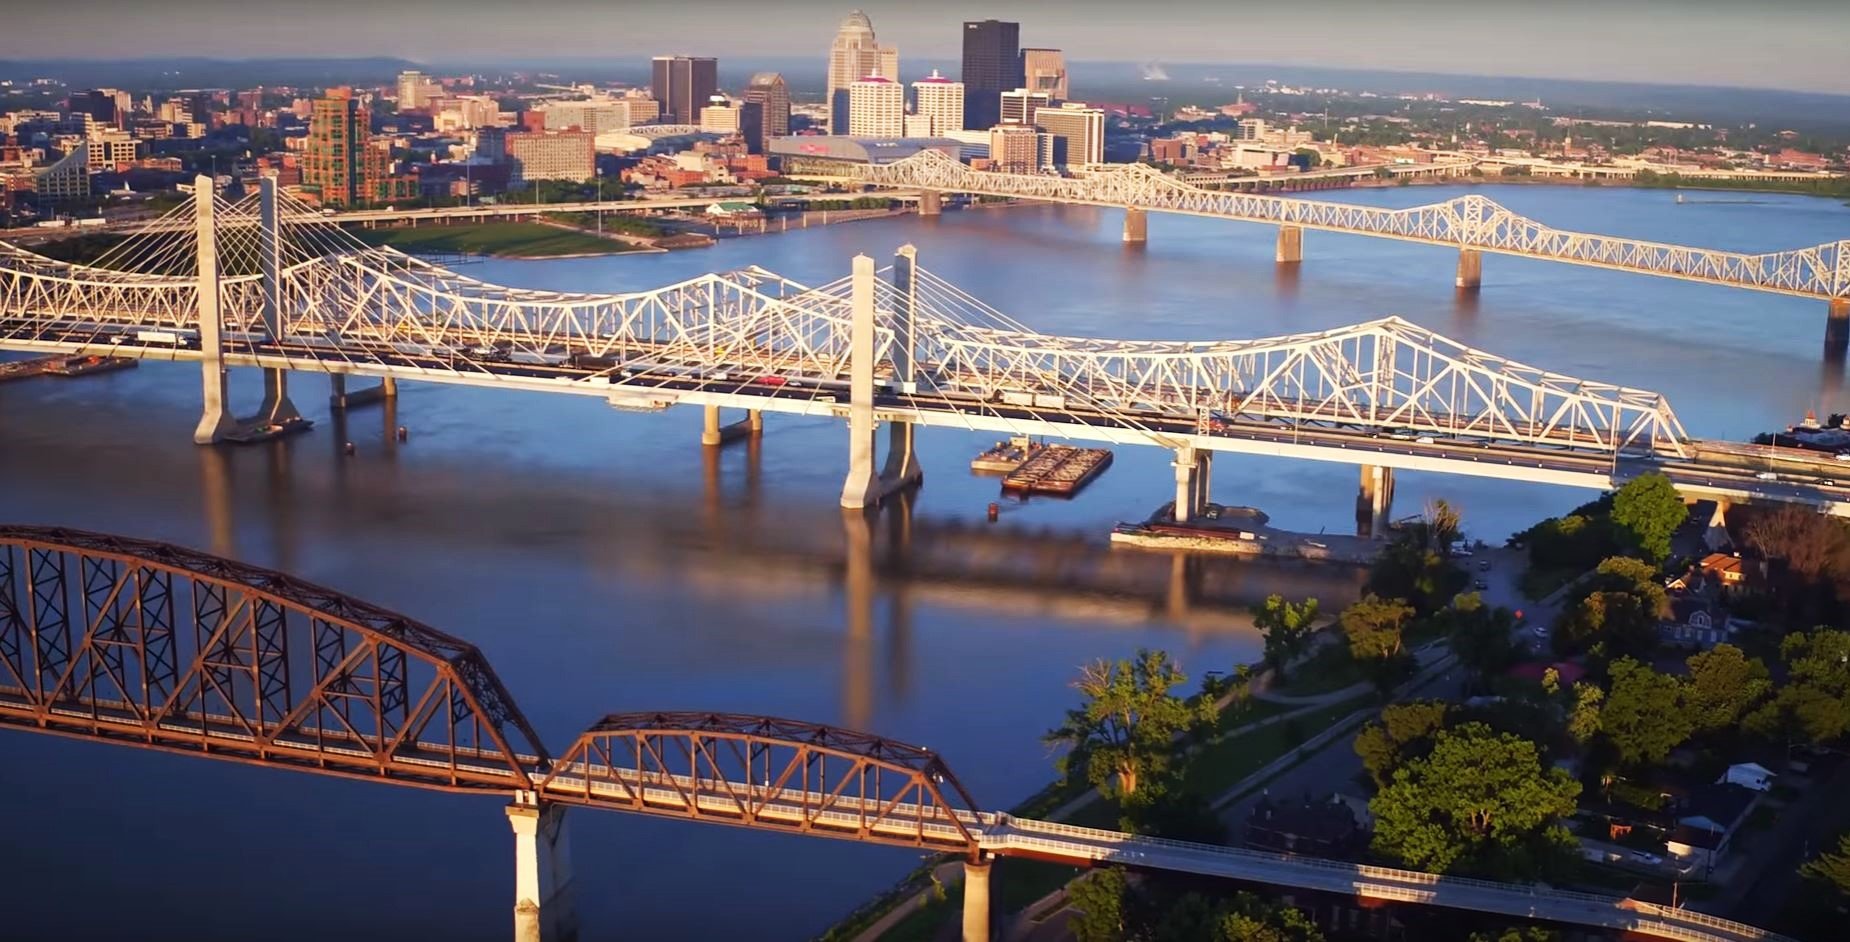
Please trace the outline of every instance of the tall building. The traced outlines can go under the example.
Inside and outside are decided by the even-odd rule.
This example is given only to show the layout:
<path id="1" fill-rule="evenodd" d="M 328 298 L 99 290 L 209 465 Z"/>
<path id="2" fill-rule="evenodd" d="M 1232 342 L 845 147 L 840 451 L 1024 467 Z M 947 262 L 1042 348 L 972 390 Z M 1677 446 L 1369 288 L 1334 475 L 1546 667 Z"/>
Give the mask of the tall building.
<path id="1" fill-rule="evenodd" d="M 718 90 L 716 59 L 708 57 L 660 56 L 653 59 L 651 90 L 655 100 L 660 102 L 663 121 L 668 124 L 693 125 L 698 123 L 698 112 Z"/>
<path id="2" fill-rule="evenodd" d="M 943 135 L 950 132 L 964 129 L 965 89 L 963 84 L 941 75 L 936 69 L 929 76 L 913 83 L 916 115 L 929 120 L 929 135 Z"/>
<path id="3" fill-rule="evenodd" d="M 1023 48 L 1021 54 L 1024 78 L 1023 86 L 1031 90 L 1046 93 L 1054 102 L 1069 98 L 1067 72 L 1062 51 L 1058 49 L 1038 48 Z"/>
<path id="4" fill-rule="evenodd" d="M 1047 93 L 1034 91 L 1024 88 L 1018 88 L 999 95 L 1001 123 L 1034 124 L 1037 111 L 1049 106 L 1050 102 Z"/>
<path id="5" fill-rule="evenodd" d="M 441 86 L 431 81 L 421 71 L 409 70 L 399 73 L 397 80 L 397 106 L 400 111 L 417 110 L 428 106 L 433 98 L 441 93 Z"/>
<path id="6" fill-rule="evenodd" d="M 829 128 L 832 134 L 843 134 L 849 123 L 849 99 L 852 84 L 872 74 L 898 82 L 898 47 L 883 47 L 878 44 L 870 19 L 861 10 L 854 10 L 843 21 L 831 45 L 827 78 L 826 96 L 830 117 Z"/>
<path id="7" fill-rule="evenodd" d="M 754 75 L 746 87 L 743 98 L 744 104 L 741 119 L 741 131 L 746 140 L 750 153 L 763 155 L 770 139 L 787 136 L 789 132 L 790 98 L 788 87 L 782 75 L 775 72 L 762 72 Z"/>
<path id="8" fill-rule="evenodd" d="M 962 80 L 965 87 L 965 128 L 986 129 L 999 122 L 1001 92 L 1021 87 L 1024 81 L 1019 48 L 1019 23 L 992 20 L 966 21 L 963 26 Z"/>
<path id="9" fill-rule="evenodd" d="M 405 180 L 390 177 L 390 150 L 373 146 L 370 128 L 371 112 L 349 88 L 330 88 L 324 97 L 313 101 L 302 165 L 302 189 L 317 196 L 322 206 L 356 206 L 402 197 Z"/>
<path id="10" fill-rule="evenodd" d="M 1035 124 L 1053 137 L 1052 162 L 1057 166 L 1080 167 L 1104 162 L 1105 116 L 1103 110 L 1089 107 L 1082 103 L 1067 102 L 1057 107 L 1043 108 L 1036 112 Z"/>
<path id="11" fill-rule="evenodd" d="M 596 175 L 595 164 L 594 135 L 583 131 L 545 131 L 541 132 L 510 132 L 505 134 L 505 152 L 511 166 L 510 183 L 516 185 L 539 180 L 591 181 Z"/>
<path id="12" fill-rule="evenodd" d="M 67 100 L 68 109 L 71 113 L 88 115 L 98 124 L 113 125 L 118 123 L 118 105 L 114 91 L 109 89 L 96 89 L 72 93 Z"/>
<path id="13" fill-rule="evenodd" d="M 703 131 L 721 134 L 733 134 L 741 131 L 741 106 L 722 95 L 714 95 L 700 113 L 699 127 Z"/>
<path id="14" fill-rule="evenodd" d="M 990 128 L 990 166 L 993 170 L 1015 173 L 1037 173 L 1051 167 L 1052 136 L 1029 125 L 1004 123 Z"/>
<path id="15" fill-rule="evenodd" d="M 850 106 L 847 133 L 853 136 L 882 137 L 902 137 L 904 133 L 905 105 L 904 87 L 898 82 L 880 75 L 870 75 L 853 83 L 850 88 Z"/>

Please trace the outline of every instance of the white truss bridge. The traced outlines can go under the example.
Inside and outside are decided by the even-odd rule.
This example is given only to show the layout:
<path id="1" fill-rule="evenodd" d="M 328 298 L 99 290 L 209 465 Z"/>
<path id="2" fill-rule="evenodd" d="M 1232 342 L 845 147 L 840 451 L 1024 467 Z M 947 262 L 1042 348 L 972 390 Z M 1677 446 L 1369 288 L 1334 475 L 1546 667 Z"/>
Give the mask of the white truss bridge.
<path id="1" fill-rule="evenodd" d="M 387 249 L 369 247 L 270 188 L 237 203 L 203 197 L 87 264 L 65 263 L 0 243 L 0 349 L 198 361 L 204 364 L 206 414 L 199 437 L 215 441 L 233 427 L 223 405 L 225 367 L 258 367 L 278 378 L 303 371 L 599 396 L 622 408 L 656 410 L 679 404 L 843 417 L 851 427 L 849 505 L 877 500 L 885 487 L 917 477 L 909 431 L 918 424 L 1174 449 L 1180 479 L 1214 451 L 1240 452 L 1603 488 L 1647 470 L 1663 470 L 1686 492 L 1730 499 L 1794 500 L 1850 514 L 1850 491 L 1820 473 L 1767 479 L 1688 436 L 1660 394 L 1566 376 L 1478 351 L 1393 316 L 1323 332 L 1216 342 L 1123 341 L 1046 335 L 1018 324 L 921 267 L 908 248 L 882 276 L 871 259 L 857 257 L 851 276 L 811 287 L 760 269 L 706 275 L 648 291 L 614 294 L 543 291 L 493 285 Z M 872 464 L 877 423 L 895 432 L 884 485 Z"/>
<path id="2" fill-rule="evenodd" d="M 937 151 L 928 150 L 892 163 L 856 167 L 852 179 L 871 185 L 948 193 L 962 193 L 1186 214 L 1281 225 L 1280 261 L 1298 261 L 1297 232 L 1306 229 L 1366 235 L 1453 247 L 1469 253 L 1482 252 L 1527 257 L 1833 301 L 1833 316 L 1850 316 L 1850 239 L 1771 253 L 1747 254 L 1556 229 L 1518 214 L 1477 193 L 1419 207 L 1391 209 L 1199 187 L 1142 164 L 1107 165 L 1066 176 L 978 171 Z M 1469 284 L 1465 265 L 1461 265 L 1461 286 L 1475 286 L 1477 258 L 1469 256 Z"/>

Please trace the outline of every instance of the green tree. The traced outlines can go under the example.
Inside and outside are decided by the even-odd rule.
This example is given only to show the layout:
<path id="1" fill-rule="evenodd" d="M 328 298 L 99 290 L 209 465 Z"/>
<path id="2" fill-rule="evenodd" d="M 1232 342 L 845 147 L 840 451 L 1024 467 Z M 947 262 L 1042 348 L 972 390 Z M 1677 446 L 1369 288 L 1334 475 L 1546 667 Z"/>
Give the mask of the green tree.
<path id="1" fill-rule="evenodd" d="M 1384 660 L 1398 655 L 1402 649 L 1404 627 L 1414 613 L 1412 607 L 1400 599 L 1384 599 L 1370 593 L 1343 610 L 1338 619 L 1354 658 L 1370 660 Z"/>
<path id="2" fill-rule="evenodd" d="M 1295 660 L 1307 649 L 1314 633 L 1319 604 L 1317 599 L 1309 598 L 1300 603 L 1291 603 L 1279 594 L 1271 594 L 1263 605 L 1254 607 L 1252 611 L 1255 623 L 1264 640 L 1264 660 L 1274 671 L 1279 680 L 1284 680 L 1288 664 Z"/>
<path id="3" fill-rule="evenodd" d="M 1469 938 L 1469 942 L 1559 942 L 1561 934 L 1553 930 L 1537 926 L 1508 927 L 1499 933 L 1473 932 Z"/>
<path id="4" fill-rule="evenodd" d="M 1771 690 L 1768 668 L 1760 660 L 1749 658 L 1735 645 L 1717 644 L 1712 650 L 1695 654 L 1686 660 L 1689 676 L 1686 692 L 1688 710 L 1696 732 L 1724 732 L 1736 729 L 1745 715 L 1767 697 Z"/>
<path id="5" fill-rule="evenodd" d="M 1450 648 L 1460 663 L 1482 681 L 1506 669 L 1515 659 L 1515 646 L 1512 638 L 1515 622 L 1514 614 L 1507 608 L 1485 606 L 1477 592 L 1457 596 L 1448 612 Z"/>
<path id="6" fill-rule="evenodd" d="M 1686 741 L 1695 729 L 1695 721 L 1687 708 L 1683 683 L 1676 677 L 1656 672 L 1650 666 L 1629 658 L 1621 658 L 1611 664 L 1611 689 L 1600 714 L 1600 728 L 1623 764 L 1634 767 L 1662 762 L 1674 748 Z"/>
<path id="7" fill-rule="evenodd" d="M 1210 937 L 1213 942 L 1323 942 L 1324 936 L 1304 912 L 1292 906 L 1268 900 L 1250 892 L 1238 892 L 1227 904 L 1225 911 Z"/>
<path id="8" fill-rule="evenodd" d="M 1836 740 L 1850 730 L 1850 632 L 1820 627 L 1807 632 L 1790 634 L 1781 642 L 1781 656 L 1788 678 L 1772 700 L 1751 712 L 1744 724 L 1753 732 L 1790 741 L 1804 739 L 1818 744 Z"/>
<path id="9" fill-rule="evenodd" d="M 1567 656 L 1583 653 L 1599 644 L 1609 657 L 1647 655 L 1656 647 L 1658 617 L 1647 601 L 1629 592 L 1611 591 L 1595 591 L 1566 609 L 1557 620 L 1551 641 L 1556 654 Z"/>
<path id="10" fill-rule="evenodd" d="M 1376 821 L 1374 850 L 1410 866 L 1437 873 L 1469 872 L 1509 878 L 1532 877 L 1552 868 L 1573 840 L 1559 822 L 1573 812 L 1580 787 L 1564 770 L 1543 767 L 1535 744 L 1507 734 L 1499 734 L 1477 722 L 1438 732 L 1430 755 L 1408 761 L 1393 773 L 1393 781 L 1370 802 Z"/>
<path id="11" fill-rule="evenodd" d="M 1841 896 L 1850 896 L 1850 833 L 1839 838 L 1836 850 L 1824 852 L 1801 866 L 1798 871 L 1802 876 L 1824 883 Z"/>
<path id="12" fill-rule="evenodd" d="M 1638 550 L 1653 562 L 1660 562 L 1669 556 L 1671 535 L 1688 518 L 1688 510 L 1675 488 L 1666 476 L 1655 472 L 1636 477 L 1618 489 L 1614 496 L 1611 518 L 1613 525 Z"/>
<path id="13" fill-rule="evenodd" d="M 1447 703 L 1437 700 L 1415 701 L 1384 706 L 1378 720 L 1367 723 L 1357 733 L 1352 746 L 1378 788 L 1385 787 L 1395 770 L 1407 759 L 1426 755 L 1435 736 L 1445 725 L 1450 709 Z"/>
<path id="14" fill-rule="evenodd" d="M 1128 887 L 1123 871 L 1115 867 L 1106 867 L 1089 873 L 1069 886 L 1069 899 L 1078 913 L 1068 924 L 1076 942 L 1121 942 L 1126 936 L 1125 904 Z"/>
<path id="15" fill-rule="evenodd" d="M 1576 683 L 1573 689 L 1574 697 L 1567 721 L 1567 732 L 1576 743 L 1584 747 L 1591 742 L 1601 729 L 1601 709 L 1605 694 L 1601 688 L 1590 682 L 1582 681 Z"/>
<path id="16" fill-rule="evenodd" d="M 1084 667 L 1074 685 L 1086 699 L 1082 706 L 1068 711 L 1064 724 L 1044 735 L 1047 743 L 1067 746 L 1070 752 L 1062 758 L 1063 770 L 1070 774 L 1073 762 L 1082 762 L 1089 782 L 1120 798 L 1135 793 L 1141 780 L 1167 772 L 1175 750 L 1174 739 L 1185 730 L 1207 727 L 1217 716 L 1213 702 L 1203 697 L 1190 702 L 1170 692 L 1186 682 L 1186 676 L 1171 662 L 1166 652 L 1140 649 L 1134 659 L 1111 662 L 1102 659 Z"/>

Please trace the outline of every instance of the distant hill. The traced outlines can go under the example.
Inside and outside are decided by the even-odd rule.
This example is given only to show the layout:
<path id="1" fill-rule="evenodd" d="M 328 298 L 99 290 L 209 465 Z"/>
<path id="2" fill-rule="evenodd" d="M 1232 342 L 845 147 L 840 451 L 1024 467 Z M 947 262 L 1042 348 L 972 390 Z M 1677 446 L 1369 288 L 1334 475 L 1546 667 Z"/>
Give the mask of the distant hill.
<path id="1" fill-rule="evenodd" d="M 391 81 L 401 70 L 418 68 L 417 63 L 395 58 L 325 58 L 223 59 L 189 57 L 128 60 L 51 59 L 47 60 L 0 60 L 0 78 L 18 81 L 49 77 L 77 86 L 122 87 L 137 91 L 188 88 L 244 88 L 261 84 L 317 86 L 345 84 L 374 85 Z"/>

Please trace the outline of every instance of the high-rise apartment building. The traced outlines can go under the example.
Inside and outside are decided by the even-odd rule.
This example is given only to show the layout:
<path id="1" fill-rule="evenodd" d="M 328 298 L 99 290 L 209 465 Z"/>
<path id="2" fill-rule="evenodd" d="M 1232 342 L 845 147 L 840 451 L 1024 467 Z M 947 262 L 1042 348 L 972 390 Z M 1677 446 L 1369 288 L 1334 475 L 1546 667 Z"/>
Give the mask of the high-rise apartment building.
<path id="1" fill-rule="evenodd" d="M 744 91 L 740 130 L 747 143 L 750 153 L 759 154 L 767 153 L 768 140 L 789 135 L 790 99 L 788 87 L 782 75 L 775 72 L 762 72 L 754 75 Z"/>
<path id="2" fill-rule="evenodd" d="M 390 177 L 390 150 L 373 146 L 370 128 L 371 112 L 349 88 L 330 88 L 324 97 L 313 101 L 309 124 L 309 135 L 302 155 L 302 188 L 317 197 L 323 206 L 358 206 L 405 196 L 406 180 Z"/>
<path id="3" fill-rule="evenodd" d="M 870 75 L 876 75 L 898 82 L 898 47 L 883 47 L 878 44 L 870 19 L 861 10 L 854 10 L 842 23 L 831 45 L 825 99 L 829 108 L 831 134 L 842 134 L 848 128 L 851 87 L 854 83 Z"/>
<path id="4" fill-rule="evenodd" d="M 590 181 L 596 176 L 595 163 L 594 135 L 583 131 L 544 131 L 540 132 L 510 132 L 505 134 L 505 153 L 511 166 L 510 183 L 517 185 L 539 180 Z"/>
<path id="5" fill-rule="evenodd" d="M 628 126 L 658 122 L 661 116 L 661 104 L 648 93 L 639 89 L 628 89 L 621 99 L 628 109 Z"/>
<path id="6" fill-rule="evenodd" d="M 991 20 L 963 22 L 962 80 L 965 87 L 965 127 L 971 129 L 987 129 L 1000 121 L 1000 93 L 1023 86 L 1023 78 L 1019 46 L 1019 23 Z"/>
<path id="7" fill-rule="evenodd" d="M 1001 93 L 1000 98 L 1000 123 L 1033 124 L 1038 111 L 1049 106 L 1050 100 L 1048 94 L 1024 88 L 1018 88 Z"/>
<path id="8" fill-rule="evenodd" d="M 903 86 L 898 82 L 880 75 L 870 75 L 851 84 L 848 134 L 854 136 L 883 137 L 900 137 L 904 135 L 905 104 Z"/>
<path id="9" fill-rule="evenodd" d="M 1062 50 L 1043 48 L 1023 48 L 1021 54 L 1024 78 L 1023 86 L 1031 90 L 1045 93 L 1054 101 L 1064 100 L 1069 96 L 1067 73 Z"/>
<path id="10" fill-rule="evenodd" d="M 929 135 L 941 135 L 964 129 L 965 99 L 965 89 L 963 84 L 941 75 L 936 69 L 929 76 L 913 83 L 916 115 L 929 120 Z"/>
<path id="11" fill-rule="evenodd" d="M 1021 173 L 1039 173 L 1051 166 L 1052 137 L 1030 125 L 1004 123 L 992 127 L 989 132 L 991 169 L 1004 172 Z"/>
<path id="12" fill-rule="evenodd" d="M 1057 107 L 1042 108 L 1036 112 L 1035 124 L 1053 137 L 1052 163 L 1057 166 L 1080 167 L 1104 162 L 1105 115 L 1102 109 L 1088 107 L 1084 103 L 1067 102 Z"/>
<path id="13" fill-rule="evenodd" d="M 661 56 L 653 59 L 651 88 L 654 99 L 660 103 L 662 117 L 667 124 L 693 125 L 698 123 L 699 111 L 717 91 L 717 60 L 709 57 Z"/>
<path id="14" fill-rule="evenodd" d="M 720 134 L 733 134 L 741 131 L 741 106 L 722 95 L 715 95 L 706 106 L 701 109 L 699 126 L 702 131 Z"/>

